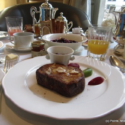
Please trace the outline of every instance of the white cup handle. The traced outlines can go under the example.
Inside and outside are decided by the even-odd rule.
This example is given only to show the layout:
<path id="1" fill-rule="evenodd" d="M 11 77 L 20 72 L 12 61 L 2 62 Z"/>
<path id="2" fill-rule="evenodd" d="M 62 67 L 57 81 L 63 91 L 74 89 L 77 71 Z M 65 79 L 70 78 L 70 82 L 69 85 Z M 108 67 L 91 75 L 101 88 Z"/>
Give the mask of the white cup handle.
<path id="1" fill-rule="evenodd" d="M 73 24 L 73 22 L 71 20 L 68 24 L 68 27 L 70 24 L 70 28 L 69 26 L 68 31 L 72 28 Z"/>

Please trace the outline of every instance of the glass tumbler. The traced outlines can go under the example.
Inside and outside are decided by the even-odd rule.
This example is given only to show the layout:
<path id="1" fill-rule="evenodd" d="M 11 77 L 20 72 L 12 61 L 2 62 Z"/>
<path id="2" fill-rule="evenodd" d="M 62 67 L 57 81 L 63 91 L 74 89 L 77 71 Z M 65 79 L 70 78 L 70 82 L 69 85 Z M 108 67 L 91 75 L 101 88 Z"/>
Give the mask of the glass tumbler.
<path id="1" fill-rule="evenodd" d="M 9 38 L 12 42 L 13 39 L 13 34 L 19 32 L 23 32 L 23 17 L 5 17 L 6 21 L 7 28 L 8 32 Z"/>
<path id="2" fill-rule="evenodd" d="M 106 53 L 110 42 L 111 36 L 111 32 L 112 28 L 108 27 L 98 26 L 90 26 L 88 29 L 88 47 L 87 56 L 98 60 L 103 61 L 105 60 Z"/>

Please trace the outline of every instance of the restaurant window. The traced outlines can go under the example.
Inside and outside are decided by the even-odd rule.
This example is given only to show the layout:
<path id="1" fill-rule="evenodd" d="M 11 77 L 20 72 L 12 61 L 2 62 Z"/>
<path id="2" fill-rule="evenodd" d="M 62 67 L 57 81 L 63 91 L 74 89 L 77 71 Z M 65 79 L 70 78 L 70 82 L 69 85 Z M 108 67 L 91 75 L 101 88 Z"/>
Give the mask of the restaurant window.
<path id="1" fill-rule="evenodd" d="M 115 18 L 118 18 L 119 14 L 117 13 L 114 13 L 114 11 L 118 12 L 122 12 L 124 8 L 125 11 L 125 0 L 114 0 L 116 1 L 112 0 L 105 0 L 105 6 L 104 11 L 99 14 L 102 15 L 103 15 L 102 21 L 100 18 L 101 21 L 100 20 L 99 24 L 105 23 L 106 24 L 107 22 L 107 26 L 110 21 L 114 26 L 115 24 L 114 25 L 115 21 Z M 102 6 L 104 6 L 103 4 Z M 113 15 L 115 14 L 115 16 Z M 99 18 L 101 17 L 97 17 Z"/>
<path id="2" fill-rule="evenodd" d="M 106 17 L 110 15 L 107 13 L 111 13 L 108 11 L 110 11 L 110 7 L 113 7 L 114 5 L 115 10 L 113 11 L 123 11 L 121 10 L 125 9 L 125 5 L 123 4 L 125 4 L 125 0 L 105 0 L 105 7 L 104 12 L 104 16 L 103 20 L 104 20 L 109 17 Z M 113 1 L 115 2 L 110 2 Z M 114 14 L 109 14 L 112 15 Z M 112 5 L 112 3 L 113 3 L 113 4 Z M 111 17 L 112 17 L 112 16 L 111 15 Z"/>

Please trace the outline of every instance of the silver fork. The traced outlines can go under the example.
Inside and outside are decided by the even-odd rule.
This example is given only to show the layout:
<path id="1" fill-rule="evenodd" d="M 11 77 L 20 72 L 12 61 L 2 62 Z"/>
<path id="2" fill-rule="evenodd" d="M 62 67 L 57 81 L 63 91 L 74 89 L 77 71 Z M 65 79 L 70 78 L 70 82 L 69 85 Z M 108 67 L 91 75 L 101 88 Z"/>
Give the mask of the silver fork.
<path id="1" fill-rule="evenodd" d="M 5 62 L 3 71 L 6 73 L 7 73 L 10 68 L 14 66 L 13 65 L 17 63 L 17 59 L 9 60 L 6 59 Z"/>
<path id="2" fill-rule="evenodd" d="M 13 67 L 13 65 L 15 65 L 17 63 L 18 59 L 17 57 L 17 59 L 13 59 L 11 60 L 5 59 L 4 69 L 3 70 L 5 74 L 4 75 L 9 71 L 9 69 Z M 2 105 L 1 107 L 2 103 L 2 97 L 3 91 L 2 86 L 1 84 L 0 91 L 0 112 L 1 114 L 1 109 Z M 1 81 L 2 81 L 2 80 L 1 79 Z"/>

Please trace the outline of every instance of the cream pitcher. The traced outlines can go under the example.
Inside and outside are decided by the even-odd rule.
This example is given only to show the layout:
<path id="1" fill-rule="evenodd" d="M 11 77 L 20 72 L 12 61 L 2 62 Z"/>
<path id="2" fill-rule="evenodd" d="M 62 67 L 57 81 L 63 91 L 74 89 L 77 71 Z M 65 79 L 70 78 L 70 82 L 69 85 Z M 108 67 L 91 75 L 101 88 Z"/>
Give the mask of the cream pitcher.
<path id="1" fill-rule="evenodd" d="M 62 13 L 61 11 L 60 16 L 59 15 L 56 19 L 56 21 L 64 22 L 64 33 L 70 32 L 69 31 L 72 27 L 73 26 L 73 22 L 71 20 L 68 24 L 68 19 L 67 21 L 66 17 L 63 16 L 63 11 Z"/>

